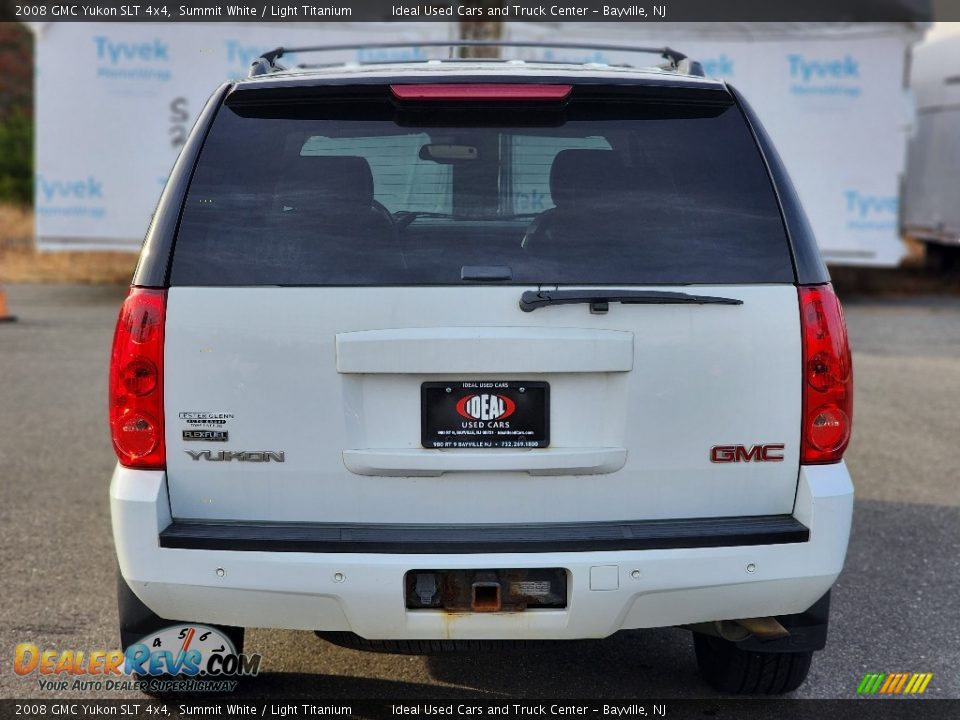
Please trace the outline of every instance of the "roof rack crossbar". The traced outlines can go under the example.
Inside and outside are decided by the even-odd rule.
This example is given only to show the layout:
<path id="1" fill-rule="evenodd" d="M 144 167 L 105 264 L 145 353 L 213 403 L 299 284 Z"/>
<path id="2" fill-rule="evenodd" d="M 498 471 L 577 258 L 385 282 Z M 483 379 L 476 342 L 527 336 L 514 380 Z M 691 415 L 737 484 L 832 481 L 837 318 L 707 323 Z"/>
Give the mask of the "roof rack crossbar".
<path id="1" fill-rule="evenodd" d="M 598 50 L 655 54 L 668 61 L 669 68 L 680 72 L 702 75 L 699 64 L 690 60 L 685 54 L 668 47 L 650 47 L 610 44 L 572 43 L 563 42 L 551 43 L 528 41 L 457 40 L 451 41 L 392 42 L 293 47 L 278 47 L 264 53 L 252 63 L 249 75 L 255 77 L 284 69 L 275 62 L 285 55 L 294 53 L 323 52 L 368 49 L 388 49 L 422 47 L 490 47 Z"/>

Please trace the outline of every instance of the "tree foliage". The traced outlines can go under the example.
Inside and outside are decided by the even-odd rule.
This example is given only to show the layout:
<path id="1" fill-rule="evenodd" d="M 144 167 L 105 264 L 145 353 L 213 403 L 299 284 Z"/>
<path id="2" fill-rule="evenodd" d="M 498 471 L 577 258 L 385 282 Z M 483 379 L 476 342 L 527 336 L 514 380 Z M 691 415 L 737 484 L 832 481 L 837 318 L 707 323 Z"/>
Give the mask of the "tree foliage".
<path id="1" fill-rule="evenodd" d="M 0 201 L 10 202 L 27 205 L 32 204 L 33 198 L 33 121 L 18 109 L 4 117 L 0 125 Z"/>
<path id="2" fill-rule="evenodd" d="M 13 202 L 19 204 L 33 204 L 33 84 L 34 62 L 33 39 L 26 27 L 19 23 L 0 23 L 0 202 Z"/>

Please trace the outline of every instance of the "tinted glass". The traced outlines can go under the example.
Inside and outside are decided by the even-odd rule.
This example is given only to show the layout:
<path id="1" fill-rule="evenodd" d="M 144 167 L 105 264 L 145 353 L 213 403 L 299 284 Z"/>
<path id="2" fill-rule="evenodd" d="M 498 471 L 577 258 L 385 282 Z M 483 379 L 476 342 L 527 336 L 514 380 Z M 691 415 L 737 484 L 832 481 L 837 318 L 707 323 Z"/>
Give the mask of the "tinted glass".
<path id="1" fill-rule="evenodd" d="M 171 282 L 175 285 L 443 285 L 476 281 L 478 267 L 495 268 L 491 282 L 523 284 L 651 284 L 792 282 L 794 278 L 786 235 L 768 174 L 741 112 L 733 105 L 589 100 L 552 112 L 520 108 L 476 113 L 425 109 L 398 111 L 386 100 L 340 104 L 321 101 L 221 108 L 205 144 L 187 197 L 173 259 Z"/>

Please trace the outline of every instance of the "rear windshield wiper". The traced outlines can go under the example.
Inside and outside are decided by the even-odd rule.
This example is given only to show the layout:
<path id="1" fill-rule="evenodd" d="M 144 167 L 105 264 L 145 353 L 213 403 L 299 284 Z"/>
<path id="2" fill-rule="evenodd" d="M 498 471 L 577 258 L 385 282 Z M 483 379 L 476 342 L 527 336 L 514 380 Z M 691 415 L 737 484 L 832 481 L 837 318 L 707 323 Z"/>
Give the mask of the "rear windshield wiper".
<path id="1" fill-rule="evenodd" d="M 610 302 L 619 302 L 623 304 L 707 304 L 742 305 L 743 301 L 739 299 L 711 296 L 696 295 L 680 292 L 658 291 L 643 291 L 608 289 L 589 289 L 585 290 L 555 290 L 527 291 L 522 294 L 519 304 L 523 312 L 531 312 L 541 306 L 582 303 L 589 303 L 591 312 L 598 313 L 607 312 Z"/>

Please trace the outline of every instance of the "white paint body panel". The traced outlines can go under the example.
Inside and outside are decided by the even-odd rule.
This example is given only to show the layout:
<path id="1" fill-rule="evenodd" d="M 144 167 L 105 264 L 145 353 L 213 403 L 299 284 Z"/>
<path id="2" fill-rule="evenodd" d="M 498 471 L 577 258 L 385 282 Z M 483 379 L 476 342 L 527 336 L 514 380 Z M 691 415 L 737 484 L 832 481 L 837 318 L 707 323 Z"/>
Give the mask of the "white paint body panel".
<path id="1" fill-rule="evenodd" d="M 406 374 L 453 373 L 503 373 L 626 372 L 633 368 L 634 338 L 632 332 L 575 328 L 535 327 L 445 327 L 429 328 L 408 328 L 341 333 L 336 335 L 337 372 L 359 374 L 369 373 Z"/>
<path id="2" fill-rule="evenodd" d="M 591 315 L 587 305 L 550 306 L 525 314 L 517 305 L 525 286 L 369 288 L 171 288 L 168 297 L 165 366 L 167 469 L 172 514 L 174 518 L 361 523 L 517 523 L 788 514 L 794 506 L 799 466 L 801 347 L 796 288 L 787 286 L 696 286 L 691 293 L 738 298 L 743 305 L 611 305 L 608 314 Z M 424 450 L 420 444 L 420 385 L 432 380 L 524 380 L 550 383 L 550 447 L 536 450 L 456 451 Z M 227 412 L 228 443 L 183 442 L 181 412 Z M 710 448 L 715 445 L 784 443 L 784 462 L 711 464 Z M 284 451 L 284 463 L 218 462 L 190 459 L 185 450 Z"/>
<path id="3" fill-rule="evenodd" d="M 796 500 L 789 512 L 811 529 L 809 542 L 777 545 L 617 552 L 444 555 L 327 554 L 184 550 L 159 548 L 158 533 L 171 522 L 166 472 L 116 468 L 110 489 L 114 536 L 121 572 L 133 591 L 155 612 L 163 617 L 240 626 L 351 631 L 370 639 L 571 639 L 607 636 L 621 629 L 666 626 L 714 620 L 795 613 L 807 609 L 830 588 L 843 566 L 850 528 L 854 492 L 844 463 L 802 468 Z M 515 613 L 451 613 L 405 610 L 402 589 L 406 571 L 426 567 L 461 568 L 522 567 L 564 567 L 569 573 L 568 609 Z M 591 567 L 606 581 L 590 590 Z M 617 588 L 613 589 L 611 566 L 616 568 Z"/>
<path id="4" fill-rule="evenodd" d="M 628 454 L 625 448 L 548 448 L 540 450 L 493 449 L 487 450 L 426 449 L 382 450 L 345 450 L 343 454 L 344 463 L 351 472 L 364 475 L 405 476 L 435 476 L 450 472 L 475 472 L 482 471 L 525 472 L 531 475 L 579 475 L 615 472 L 624 466 Z"/>

